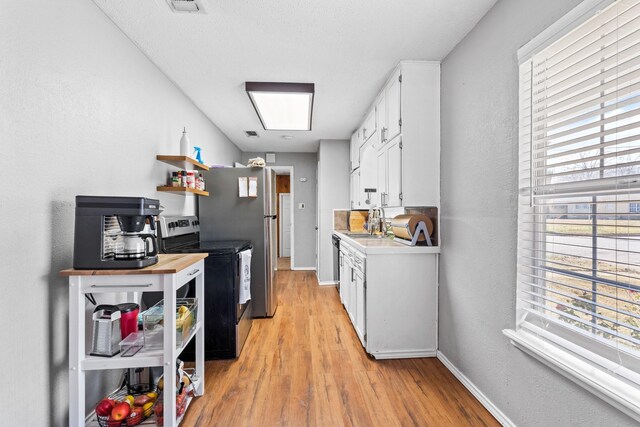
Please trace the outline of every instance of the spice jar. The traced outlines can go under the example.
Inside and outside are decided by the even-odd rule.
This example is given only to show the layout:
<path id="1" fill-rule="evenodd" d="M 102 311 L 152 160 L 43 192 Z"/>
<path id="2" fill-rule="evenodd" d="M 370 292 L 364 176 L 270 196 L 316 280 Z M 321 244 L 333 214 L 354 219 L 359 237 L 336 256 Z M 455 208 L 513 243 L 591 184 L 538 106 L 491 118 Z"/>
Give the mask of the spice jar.
<path id="1" fill-rule="evenodd" d="M 195 171 L 187 171 L 186 186 L 189 188 L 195 189 L 196 188 L 195 183 Z"/>

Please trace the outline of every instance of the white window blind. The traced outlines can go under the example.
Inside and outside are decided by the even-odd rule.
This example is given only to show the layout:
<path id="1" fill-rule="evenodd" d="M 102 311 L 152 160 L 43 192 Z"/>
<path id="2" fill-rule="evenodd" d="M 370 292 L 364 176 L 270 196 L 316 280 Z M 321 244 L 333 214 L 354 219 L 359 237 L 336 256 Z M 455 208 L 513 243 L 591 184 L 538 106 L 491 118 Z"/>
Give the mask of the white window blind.
<path id="1" fill-rule="evenodd" d="M 619 0 L 520 65 L 518 259 L 517 328 L 525 330 L 634 386 L 640 385 L 640 210 L 636 208 L 640 202 L 640 0 Z"/>

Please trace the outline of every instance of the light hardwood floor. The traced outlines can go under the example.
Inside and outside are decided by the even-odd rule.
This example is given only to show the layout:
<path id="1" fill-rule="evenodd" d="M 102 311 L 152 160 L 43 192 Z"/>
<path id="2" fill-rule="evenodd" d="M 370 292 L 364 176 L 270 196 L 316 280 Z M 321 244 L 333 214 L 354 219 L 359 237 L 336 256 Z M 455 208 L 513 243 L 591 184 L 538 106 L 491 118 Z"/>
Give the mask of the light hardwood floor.
<path id="1" fill-rule="evenodd" d="M 289 257 L 278 257 L 277 260 L 277 268 L 279 271 L 282 270 L 290 270 L 291 264 L 291 258 Z"/>
<path id="2" fill-rule="evenodd" d="M 376 361 L 369 358 L 362 348 L 341 304 L 335 287 L 319 287 L 314 272 L 300 271 L 278 271 L 279 306 L 273 319 L 256 319 L 242 353 L 238 360 L 210 361 L 206 363 L 206 395 L 193 401 L 182 425 L 191 426 L 499 426 L 491 415 L 436 358 Z"/>

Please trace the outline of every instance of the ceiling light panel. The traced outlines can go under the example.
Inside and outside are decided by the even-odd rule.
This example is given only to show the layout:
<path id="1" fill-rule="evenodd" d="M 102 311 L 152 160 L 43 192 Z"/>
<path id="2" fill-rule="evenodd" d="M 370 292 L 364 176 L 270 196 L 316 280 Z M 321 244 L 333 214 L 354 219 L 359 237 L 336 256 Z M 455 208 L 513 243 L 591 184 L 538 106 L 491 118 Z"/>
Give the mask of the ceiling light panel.
<path id="1" fill-rule="evenodd" d="M 253 105 L 265 130 L 302 130 L 307 131 L 311 130 L 314 93 L 314 84 L 302 83 L 282 83 L 246 82 L 246 90 Z"/>

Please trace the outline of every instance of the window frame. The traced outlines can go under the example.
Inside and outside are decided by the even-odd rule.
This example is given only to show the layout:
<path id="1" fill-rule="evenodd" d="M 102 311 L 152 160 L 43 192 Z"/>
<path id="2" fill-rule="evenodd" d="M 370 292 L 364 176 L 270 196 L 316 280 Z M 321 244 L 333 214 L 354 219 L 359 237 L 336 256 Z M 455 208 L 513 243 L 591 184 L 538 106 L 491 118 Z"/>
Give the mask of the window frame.
<path id="1" fill-rule="evenodd" d="M 606 369 L 608 359 L 592 353 L 574 342 L 530 324 L 524 324 L 518 314 L 519 304 L 516 308 L 516 328 L 503 330 L 504 335 L 508 337 L 513 345 L 604 400 L 640 423 L 640 389 L 638 381 L 632 382 L 608 373 Z M 616 0 L 585 0 L 579 5 L 524 46 L 518 50 L 518 63 L 523 64 L 530 60 L 537 53 L 541 51 L 591 18 L 601 10 L 612 4 Z M 518 226 L 520 231 L 520 218 L 518 218 Z M 523 78 L 521 72 L 518 78 Z M 519 103 L 521 112 L 523 106 Z"/>

